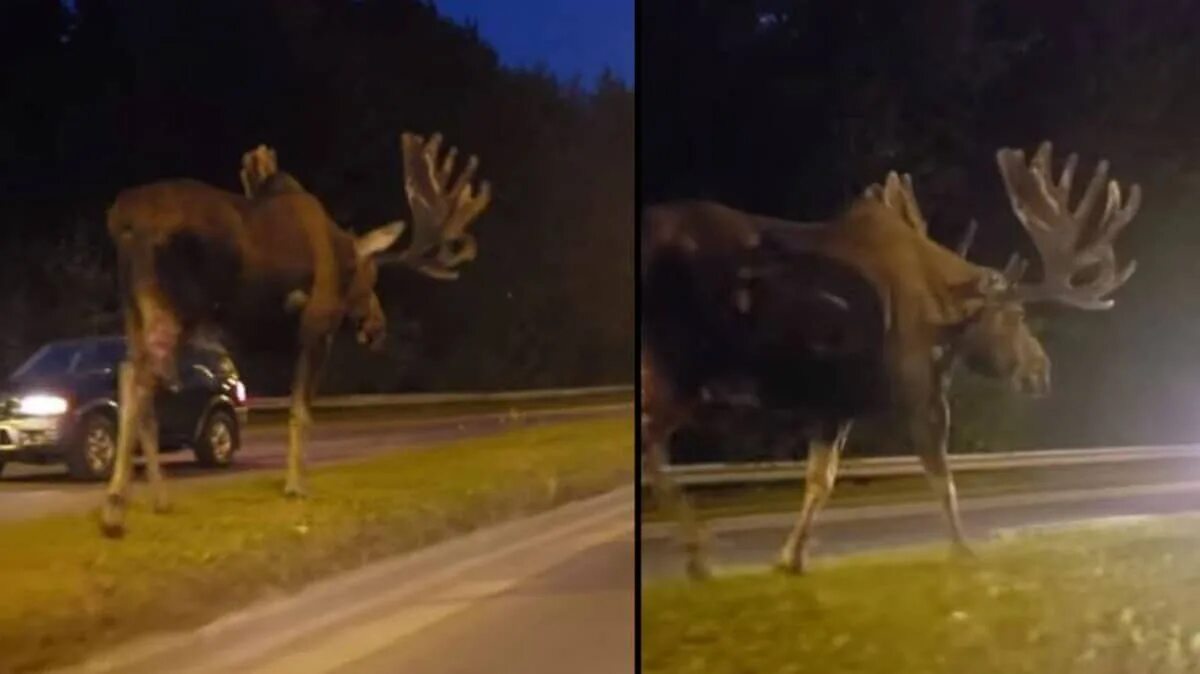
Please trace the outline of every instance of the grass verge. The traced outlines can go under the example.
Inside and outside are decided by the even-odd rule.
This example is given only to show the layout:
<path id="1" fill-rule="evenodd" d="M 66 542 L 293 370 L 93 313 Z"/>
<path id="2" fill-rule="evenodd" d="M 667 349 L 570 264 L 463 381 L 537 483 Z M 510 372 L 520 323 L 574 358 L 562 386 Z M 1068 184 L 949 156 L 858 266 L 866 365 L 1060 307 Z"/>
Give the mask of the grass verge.
<path id="1" fill-rule="evenodd" d="M 961 471 L 954 475 L 960 498 L 1063 489 L 1097 488 L 1184 481 L 1200 479 L 1200 462 L 1189 457 L 1118 463 L 1101 463 L 1090 465 L 1054 466 L 999 470 Z M 690 501 L 702 518 L 707 519 L 771 512 L 787 512 L 798 511 L 805 487 L 799 479 L 784 482 L 754 485 L 695 486 L 687 488 Z M 924 476 L 902 476 L 838 479 L 831 502 L 831 507 L 854 506 L 932 500 L 933 495 Z M 641 517 L 645 522 L 664 521 L 664 514 L 658 510 L 651 489 L 643 488 Z"/>
<path id="2" fill-rule="evenodd" d="M 435 451 L 410 451 L 312 471 L 310 485 L 314 496 L 303 502 L 283 499 L 278 476 L 247 476 L 211 486 L 176 492 L 175 512 L 165 516 L 151 515 L 139 491 L 130 513 L 128 538 L 116 542 L 100 538 L 93 516 L 57 516 L 0 525 L 0 672 L 22 672 L 76 661 L 90 652 L 151 629 L 188 628 L 267 595 L 292 590 L 312 579 L 435 542 L 478 527 L 610 489 L 631 479 L 634 464 L 632 420 L 611 418 L 529 427 L 485 438 L 444 444 Z"/>
<path id="3" fill-rule="evenodd" d="M 772 573 L 724 577 L 699 585 L 674 580 L 648 586 L 643 594 L 642 671 L 648 674 L 709 673 L 847 674 L 927 672 L 1107 674 L 1200 672 L 1200 517 L 1178 516 L 1136 523 L 1033 534 L 981 546 L 977 562 L 950 562 L 943 546 L 861 556 L 819 563 L 809 577 L 795 578 Z"/>

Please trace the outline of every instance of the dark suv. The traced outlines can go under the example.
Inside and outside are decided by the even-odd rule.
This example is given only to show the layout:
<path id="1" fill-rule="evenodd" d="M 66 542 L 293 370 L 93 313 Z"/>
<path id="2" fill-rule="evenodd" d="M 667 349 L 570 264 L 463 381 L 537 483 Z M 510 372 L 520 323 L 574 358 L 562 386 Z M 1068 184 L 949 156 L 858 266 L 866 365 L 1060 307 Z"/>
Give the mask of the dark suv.
<path id="1" fill-rule="evenodd" d="M 97 337 L 53 342 L 43 346 L 9 377 L 0 401 L 0 470 L 7 462 L 65 463 L 71 476 L 78 479 L 103 479 L 111 474 L 115 453 L 118 412 L 117 379 L 118 364 L 125 358 L 126 345 L 123 337 Z M 181 385 L 177 391 L 160 390 L 156 402 L 162 452 L 191 448 L 202 465 L 229 466 L 239 446 L 240 430 L 247 418 L 245 387 L 229 354 L 218 346 L 190 344 L 180 348 L 178 365 Z"/>

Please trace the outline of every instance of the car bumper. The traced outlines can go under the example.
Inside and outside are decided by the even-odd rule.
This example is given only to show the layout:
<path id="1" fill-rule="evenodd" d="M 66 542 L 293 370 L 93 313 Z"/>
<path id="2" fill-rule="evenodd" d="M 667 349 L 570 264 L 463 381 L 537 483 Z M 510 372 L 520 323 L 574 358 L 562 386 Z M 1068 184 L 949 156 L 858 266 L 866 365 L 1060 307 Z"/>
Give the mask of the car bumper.
<path id="1" fill-rule="evenodd" d="M 36 448 L 45 449 L 57 446 L 62 434 L 62 417 L 30 417 L 4 420 L 0 421 L 0 458 L 9 453 L 17 453 Z"/>

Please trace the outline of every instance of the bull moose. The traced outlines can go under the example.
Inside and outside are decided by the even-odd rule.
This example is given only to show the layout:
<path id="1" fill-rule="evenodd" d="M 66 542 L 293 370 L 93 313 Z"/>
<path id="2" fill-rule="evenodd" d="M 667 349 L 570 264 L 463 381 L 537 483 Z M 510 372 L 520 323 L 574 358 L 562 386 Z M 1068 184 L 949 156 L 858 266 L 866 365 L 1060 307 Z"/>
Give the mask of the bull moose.
<path id="1" fill-rule="evenodd" d="M 813 522 L 834 487 L 839 456 L 855 419 L 887 410 L 901 418 L 906 447 L 916 454 L 947 518 L 953 551 L 969 555 L 947 457 L 950 417 L 947 390 L 956 364 L 1009 383 L 1016 391 L 1040 396 L 1050 389 L 1050 360 L 1026 321 L 1025 306 L 1037 302 L 1055 302 L 1087 311 L 1113 307 L 1107 296 L 1130 279 L 1136 264 L 1118 267 L 1112 243 L 1140 206 L 1140 187 L 1133 185 L 1124 201 L 1117 181 L 1107 180 L 1108 162 L 1101 161 L 1075 208 L 1068 207 L 1077 156 L 1070 155 L 1056 183 L 1051 175 L 1051 143 L 1044 142 L 1029 162 L 1021 149 L 998 150 L 999 168 L 1013 211 L 1040 254 L 1042 274 L 1039 282 L 1024 281 L 1027 262 L 1015 254 L 1003 271 L 973 263 L 966 258 L 974 225 L 956 252 L 930 239 L 909 178 L 890 173 L 883 185 L 872 185 L 831 222 L 799 223 L 746 213 L 713 202 L 679 201 L 646 207 L 641 221 L 642 347 L 642 440 L 646 468 L 662 507 L 679 522 L 691 577 L 707 576 L 701 529 L 684 496 L 664 471 L 670 434 L 693 416 L 704 399 L 721 390 L 749 391 L 757 408 L 794 414 L 796 429 L 809 437 L 806 486 L 799 518 L 782 548 L 780 566 L 790 572 L 803 573 Z"/>
<path id="2" fill-rule="evenodd" d="M 285 495 L 305 497 L 305 453 L 311 421 L 310 407 L 335 334 L 343 324 L 351 324 L 361 345 L 379 349 L 385 336 L 386 319 L 375 289 L 380 266 L 399 263 L 435 279 L 454 280 L 461 265 L 474 259 L 478 248 L 468 226 L 484 212 L 492 196 L 489 182 L 472 183 L 479 161 L 474 155 L 456 172 L 457 148 L 443 154 L 441 133 L 428 138 L 405 132 L 399 137 L 404 169 L 403 188 L 412 216 L 410 242 L 402 251 L 388 252 L 404 232 L 404 222 L 394 221 L 357 236 L 336 224 L 320 201 L 289 174 L 279 171 L 274 151 L 262 145 L 243 156 L 241 195 L 191 179 L 164 180 L 122 190 L 107 213 L 108 231 L 117 251 L 121 299 L 130 354 L 118 373 L 121 407 L 114 469 L 101 513 L 101 530 L 107 537 L 123 536 L 134 446 L 141 445 L 156 511 L 167 511 L 169 503 L 158 459 L 157 422 L 151 402 L 160 386 L 178 386 L 175 356 L 180 344 L 206 328 L 242 336 L 260 331 L 262 322 L 280 314 L 294 317 L 296 360 L 291 395 Z"/>

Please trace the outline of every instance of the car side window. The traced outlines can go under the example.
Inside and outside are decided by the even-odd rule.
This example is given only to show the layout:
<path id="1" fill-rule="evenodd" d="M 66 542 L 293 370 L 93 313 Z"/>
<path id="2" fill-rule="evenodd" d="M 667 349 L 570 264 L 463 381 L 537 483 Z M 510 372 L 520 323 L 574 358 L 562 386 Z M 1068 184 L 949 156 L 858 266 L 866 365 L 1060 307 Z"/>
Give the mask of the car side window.
<path id="1" fill-rule="evenodd" d="M 87 374 L 116 368 L 123 356 L 123 348 L 119 352 L 111 345 L 93 342 L 82 345 L 74 356 L 71 366 L 70 371 L 79 374 Z"/>

